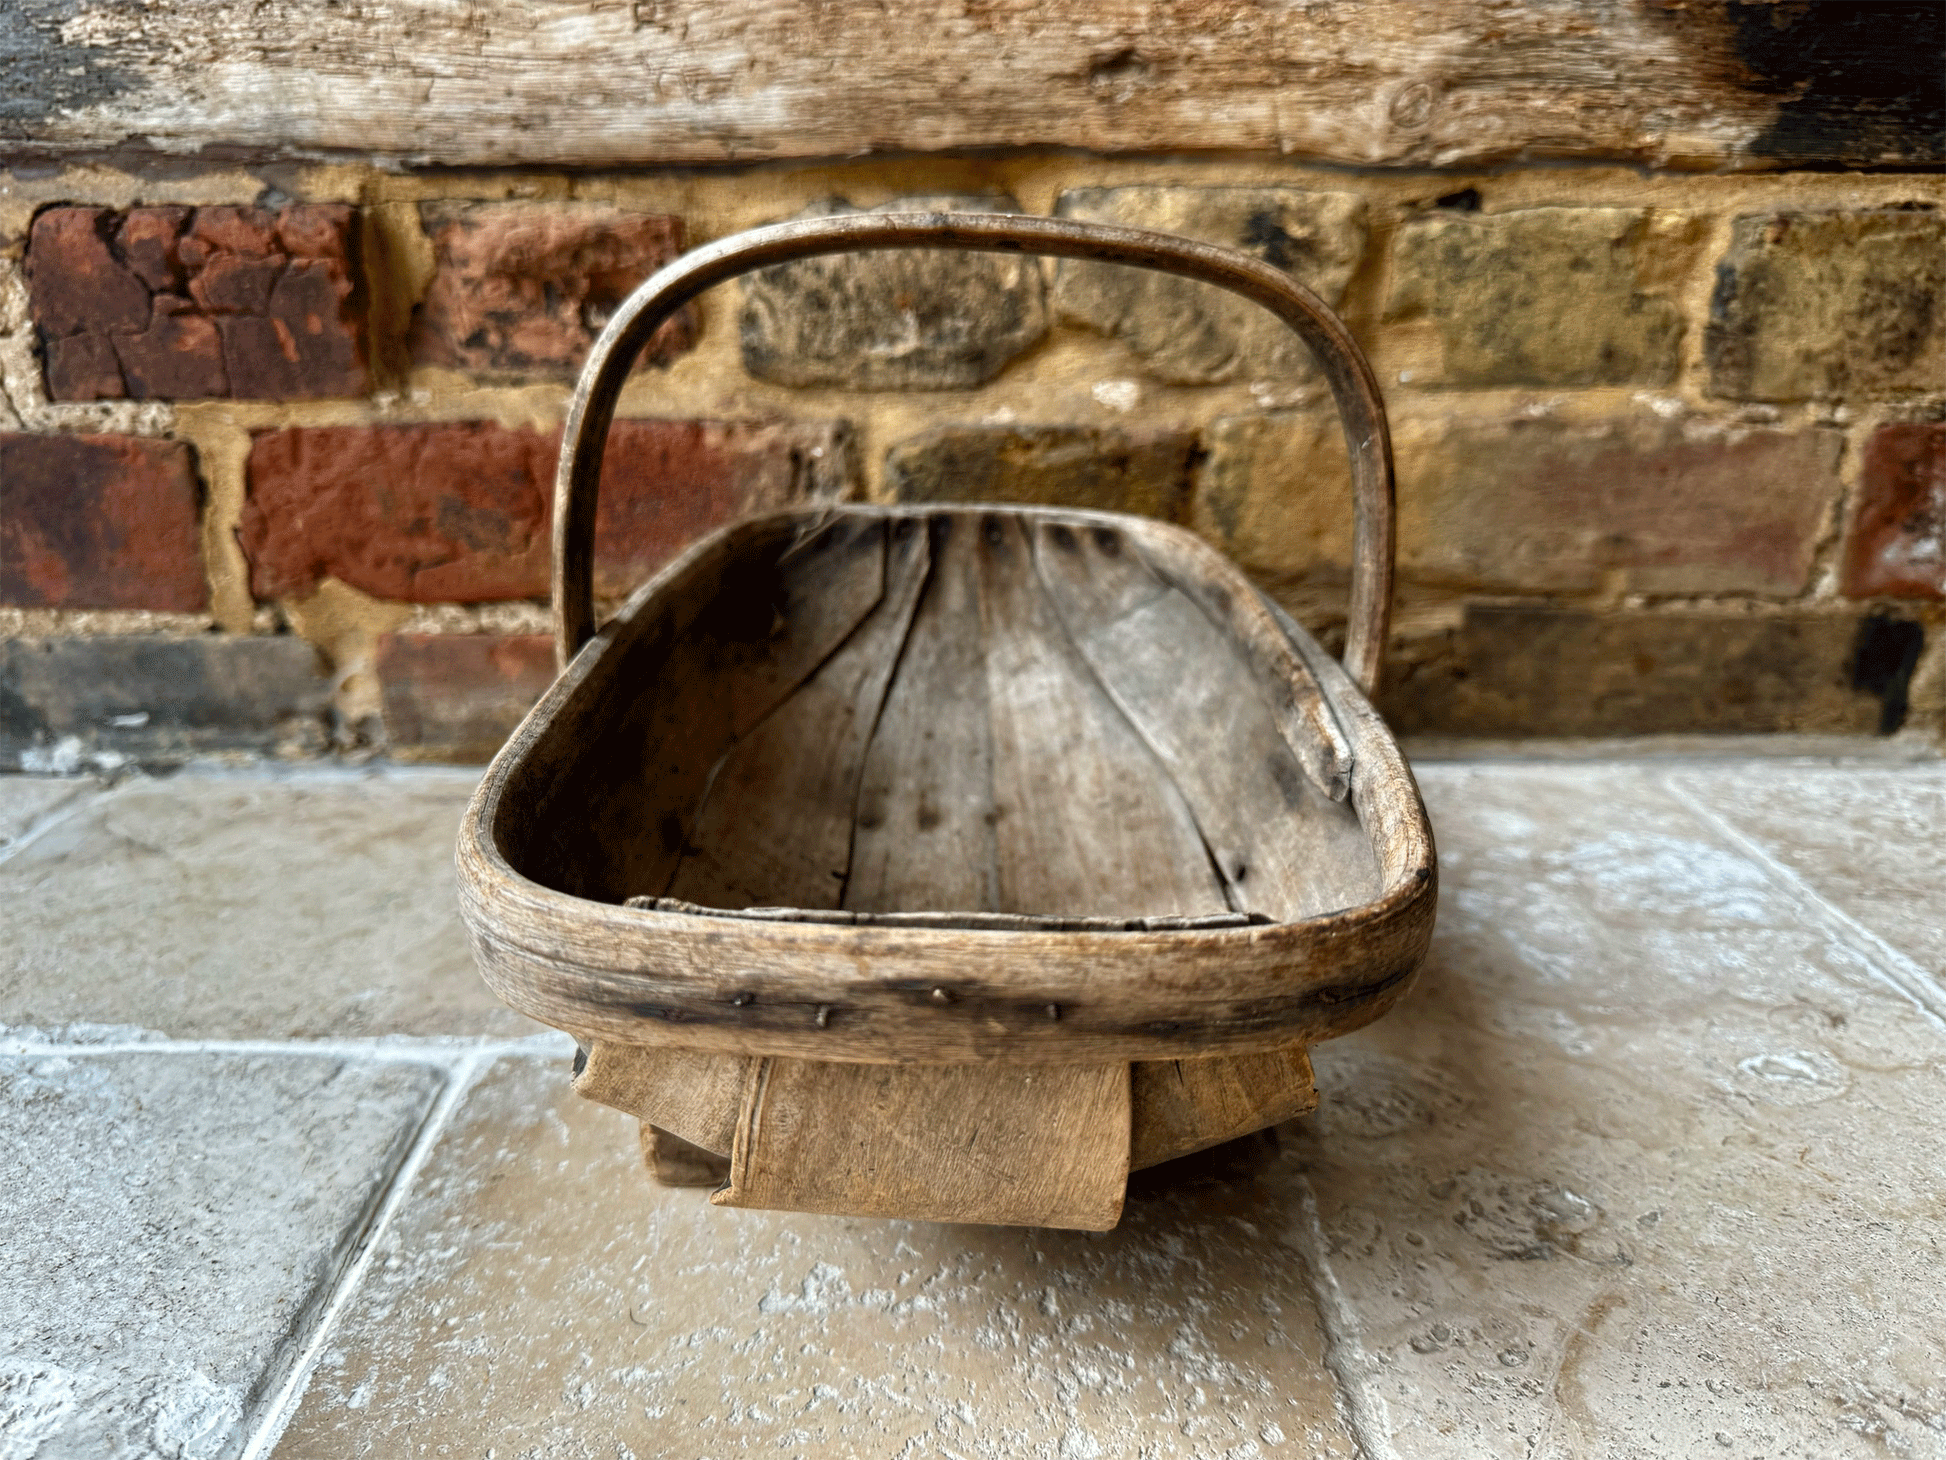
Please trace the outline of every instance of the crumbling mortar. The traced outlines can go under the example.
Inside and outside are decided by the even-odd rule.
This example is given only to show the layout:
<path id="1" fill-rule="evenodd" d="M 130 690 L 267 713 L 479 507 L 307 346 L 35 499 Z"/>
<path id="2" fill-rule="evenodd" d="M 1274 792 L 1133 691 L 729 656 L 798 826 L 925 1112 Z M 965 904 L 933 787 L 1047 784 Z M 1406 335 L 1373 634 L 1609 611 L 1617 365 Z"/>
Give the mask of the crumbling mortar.
<path id="1" fill-rule="evenodd" d="M 1184 160 L 1028 152 L 984 157 L 903 157 L 769 166 L 726 173 L 708 170 L 541 172 L 514 169 L 420 174 L 340 161 L 149 178 L 97 164 L 30 179 L 0 177 L 0 426 L 37 431 L 98 430 L 175 436 L 197 447 L 209 496 L 203 535 L 215 623 L 236 634 L 293 628 L 320 646 L 341 676 L 340 718 L 352 724 L 376 692 L 362 666 L 380 621 L 414 632 L 544 632 L 545 609 L 533 603 L 380 607 L 374 600 L 329 616 L 317 604 L 256 605 L 237 539 L 250 434 L 285 426 L 489 419 L 510 426 L 549 430 L 564 416 L 569 383 L 487 384 L 457 372 L 411 367 L 403 347 L 412 312 L 431 275 L 432 253 L 417 208 L 431 198 L 596 201 L 682 217 L 692 246 L 839 194 L 867 207 L 902 195 L 1007 192 L 1031 213 L 1050 213 L 1063 189 L 1137 184 L 1268 185 L 1361 193 L 1367 201 L 1368 245 L 1346 294 L 1345 314 L 1378 363 L 1388 399 L 1400 419 L 1527 413 L 1582 420 L 1646 409 L 1704 426 L 1770 425 L 1788 431 L 1827 421 L 1845 431 L 1840 490 L 1820 526 L 1809 588 L 1791 597 L 1622 595 L 1612 582 L 1592 595 L 1490 596 L 1458 590 L 1403 589 L 1399 624 L 1454 621 L 1467 603 L 1550 602 L 1620 613 L 1862 611 L 1838 595 L 1837 573 L 1864 441 L 1884 421 L 1946 416 L 1939 398 L 1843 406 L 1851 415 L 1834 420 L 1828 404 L 1753 405 L 1709 396 L 1705 335 L 1715 271 L 1737 214 L 1776 208 L 1874 207 L 1941 192 L 1937 177 L 1899 174 L 1661 174 L 1624 166 L 1522 166 L 1455 173 L 1358 171 L 1225 156 Z M 27 221 L 42 204 L 273 203 L 347 201 L 362 207 L 375 390 L 365 399 L 300 402 L 120 402 L 58 406 L 45 401 L 18 263 Z M 1685 317 L 1676 381 L 1658 390 L 1458 391 L 1396 381 L 1399 328 L 1380 319 L 1398 226 L 1437 198 L 1473 186 L 1489 214 L 1546 205 L 1660 208 L 1693 215 L 1702 233 L 1676 297 Z M 1247 383 L 1181 388 L 1148 381 L 1119 345 L 1057 321 L 1042 344 L 981 391 L 891 395 L 789 390 L 745 377 L 736 333 L 737 291 L 733 285 L 704 295 L 699 346 L 665 371 L 644 372 L 623 391 L 622 416 L 775 416 L 853 421 L 867 499 L 882 499 L 885 450 L 927 426 L 954 421 L 1170 426 L 1290 404 Z M 56 615 L 44 621 L 72 632 L 154 632 L 146 619 Z M 1914 688 L 1914 719 L 1921 717 L 1920 687 L 1946 676 L 1933 632 Z M 1140 408 L 1112 407 L 1095 386 L 1131 380 Z M 1323 408 L 1320 393 L 1293 391 L 1297 406 Z"/>

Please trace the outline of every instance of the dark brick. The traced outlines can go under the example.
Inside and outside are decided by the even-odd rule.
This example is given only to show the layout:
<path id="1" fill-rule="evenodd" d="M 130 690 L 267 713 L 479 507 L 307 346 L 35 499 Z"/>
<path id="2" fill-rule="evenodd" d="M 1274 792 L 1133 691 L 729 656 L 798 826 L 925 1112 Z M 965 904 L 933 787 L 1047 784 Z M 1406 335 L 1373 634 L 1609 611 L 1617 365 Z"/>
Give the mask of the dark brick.
<path id="1" fill-rule="evenodd" d="M 885 461 L 885 486 L 899 501 L 1044 503 L 1180 520 L 1187 502 L 1197 437 L 1189 431 L 1127 431 L 1089 427 L 1021 426 L 945 426 L 892 446 Z"/>
<path id="2" fill-rule="evenodd" d="M 626 212 L 606 203 L 426 203 L 419 209 L 436 254 L 437 269 L 413 321 L 412 348 L 415 361 L 486 374 L 570 374 L 580 368 L 595 338 L 617 306 L 650 274 L 683 251 L 683 223 L 672 216 Z M 658 330 L 643 353 L 643 363 L 664 364 L 693 347 L 699 325 L 696 311 L 688 306 Z"/>
<path id="3" fill-rule="evenodd" d="M 1946 598 L 1946 423 L 1888 425 L 1875 432 L 1867 444 L 1844 561 L 1844 592 L 1854 597 Z"/>
<path id="4" fill-rule="evenodd" d="M 45 383 L 51 399 L 81 401 L 121 398 L 124 394 L 122 369 L 110 336 L 84 334 L 45 340 Z"/>
<path id="5" fill-rule="evenodd" d="M 1309 349 L 1281 322 L 1260 306 L 1221 289 L 1169 274 L 1110 264 L 1063 260 L 1057 271 L 1054 300 L 1062 316 L 1114 336 L 1142 361 L 1147 373 L 1164 382 L 1193 385 L 1238 379 L 1290 379 L 1316 374 Z M 1363 256 L 1367 237 L 1364 200 L 1356 194 L 1273 187 L 1141 186 L 1069 190 L 1056 203 L 1059 216 L 1161 231 L 1243 249 L 1289 272 L 1335 307 Z"/>
<path id="6" fill-rule="evenodd" d="M 402 759 L 489 760 L 555 677 L 552 638 L 541 634 L 516 636 L 411 634 L 380 637 L 376 658 L 388 744 Z"/>
<path id="7" fill-rule="evenodd" d="M 744 368 L 759 378 L 790 386 L 887 390 L 965 389 L 984 384 L 1045 335 L 1047 322 L 1039 260 L 1015 255 L 905 250 L 825 256 L 772 267 L 744 277 L 739 325 Z M 904 198 L 872 211 L 1018 211 L 1010 198 Z M 814 206 L 800 217 L 857 211 L 841 199 Z"/>
<path id="8" fill-rule="evenodd" d="M 199 546 L 199 488 L 192 449 L 184 443 L 126 436 L 46 436 L 0 433 L 0 603 L 26 607 L 142 609 L 194 613 L 205 609 L 209 596 Z"/>
<path id="9" fill-rule="evenodd" d="M 122 761 L 165 765 L 210 752 L 317 753 L 325 747 L 331 688 L 312 647 L 293 636 L 231 637 L 209 634 L 186 639 L 148 636 L 0 640 L 0 766 L 56 769 Z"/>
<path id="10" fill-rule="evenodd" d="M 253 591 L 261 598 L 302 598 L 328 575 L 381 598 L 417 602 L 468 602 L 540 597 L 548 591 L 551 496 L 560 436 L 467 422 L 408 426 L 293 428 L 259 434 L 253 442 L 240 538 L 251 565 Z M 701 533 L 745 513 L 847 494 L 856 471 L 848 427 L 827 423 L 666 421 L 618 421 L 611 434 L 597 524 L 597 591 L 608 597 L 626 593 Z"/>
<path id="11" fill-rule="evenodd" d="M 1378 706 L 1397 733 L 1493 736 L 1611 736 L 1666 733 L 1879 733 L 1885 724 L 1888 696 L 1905 697 L 1904 680 L 1860 681 L 1858 656 L 1866 621 L 1857 614 L 1621 613 L 1473 605 L 1458 628 L 1432 637 L 1395 643 Z"/>
<path id="12" fill-rule="evenodd" d="M 1778 401 L 1844 397 L 1865 398 L 1938 391 L 1946 384 L 1946 218 L 1931 209 L 1885 209 L 1850 212 L 1775 212 L 1737 217 L 1729 251 L 1719 266 L 1706 341 L 1711 393 L 1727 398 Z"/>
<path id="13" fill-rule="evenodd" d="M 1581 207 L 1545 207 L 1490 214 L 1442 210 L 1410 220 L 1397 233 L 1388 318 L 1428 317 L 1436 338 L 1439 364 L 1418 382 L 1470 386 L 1571 386 L 1668 383 L 1675 378 L 1684 323 L 1675 293 L 1685 281 L 1696 243 L 1696 223 L 1684 215 L 1655 210 Z"/>
<path id="14" fill-rule="evenodd" d="M 32 226 L 26 264 L 32 314 L 40 336 L 50 399 L 85 400 L 122 397 L 302 399 L 363 394 L 368 385 L 356 210 L 341 204 L 296 204 L 277 211 L 239 207 L 152 207 L 118 213 L 96 208 L 56 207 L 39 213 Z"/>

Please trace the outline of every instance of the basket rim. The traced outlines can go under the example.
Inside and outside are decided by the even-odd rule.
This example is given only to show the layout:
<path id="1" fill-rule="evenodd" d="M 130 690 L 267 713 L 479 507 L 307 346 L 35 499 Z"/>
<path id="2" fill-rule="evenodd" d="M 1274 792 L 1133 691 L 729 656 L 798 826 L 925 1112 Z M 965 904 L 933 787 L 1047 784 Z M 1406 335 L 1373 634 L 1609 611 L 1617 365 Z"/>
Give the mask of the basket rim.
<path id="1" fill-rule="evenodd" d="M 1429 943 L 1437 895 L 1436 849 L 1419 791 L 1389 730 L 1340 665 L 1203 540 L 1177 525 L 1121 514 L 1013 503 L 893 504 L 833 503 L 789 508 L 740 519 L 699 539 L 642 586 L 565 668 L 495 757 L 469 801 L 455 850 L 462 911 L 486 982 L 513 1008 L 583 1038 L 717 1051 L 869 1062 L 1061 1062 L 1176 1058 L 1261 1051 L 1338 1036 L 1380 1016 L 1408 987 Z M 1352 748 L 1348 793 L 1378 860 L 1381 886 L 1370 901 L 1295 921 L 1214 928 L 1043 930 L 774 921 L 599 902 L 550 887 L 515 869 L 499 843 L 512 783 L 575 697 L 595 693 L 606 659 L 659 603 L 709 564 L 785 531 L 853 514 L 896 519 L 944 512 L 1012 515 L 1113 528 L 1187 552 L 1269 614 L 1316 681 Z"/>

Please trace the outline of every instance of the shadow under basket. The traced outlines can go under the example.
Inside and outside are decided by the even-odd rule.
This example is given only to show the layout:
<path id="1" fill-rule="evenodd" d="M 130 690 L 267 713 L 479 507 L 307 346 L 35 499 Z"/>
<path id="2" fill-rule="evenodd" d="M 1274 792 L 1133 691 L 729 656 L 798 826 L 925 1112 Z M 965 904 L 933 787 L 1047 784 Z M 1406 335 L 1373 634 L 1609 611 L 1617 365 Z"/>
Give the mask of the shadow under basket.
<path id="1" fill-rule="evenodd" d="M 485 978 L 510 1005 L 577 1037 L 576 1089 L 640 1118 L 652 1168 L 667 1181 L 716 1184 L 721 1206 L 1105 1230 L 1118 1220 L 1129 1173 L 1251 1133 L 1315 1106 L 1307 1047 L 1378 1017 L 1403 993 L 1427 948 L 1437 896 L 1433 844 L 1416 788 L 1390 735 L 1349 675 L 1220 556 L 1188 532 L 1146 519 L 1039 508 L 842 506 L 785 512 L 732 524 L 690 549 L 585 643 L 567 614 L 568 666 L 494 762 L 470 805 L 458 848 L 463 910 Z M 588 563 L 570 527 L 556 610 L 585 596 Z M 583 382 L 630 343 L 619 315 Z M 578 493 L 575 417 L 564 452 L 563 499 Z M 1124 233 L 1060 223 L 1063 239 Z M 891 215 L 912 234 L 945 225 Z"/>

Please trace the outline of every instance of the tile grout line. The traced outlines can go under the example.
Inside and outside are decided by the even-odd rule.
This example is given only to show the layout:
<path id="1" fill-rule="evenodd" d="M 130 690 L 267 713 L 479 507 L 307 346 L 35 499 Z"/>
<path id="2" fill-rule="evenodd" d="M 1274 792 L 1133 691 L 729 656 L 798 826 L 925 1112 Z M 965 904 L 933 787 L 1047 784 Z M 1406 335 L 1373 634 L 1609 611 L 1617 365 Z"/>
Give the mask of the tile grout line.
<path id="1" fill-rule="evenodd" d="M 1881 981 L 1919 1009 L 1935 1026 L 1946 1029 L 1946 994 L 1927 970 L 1817 891 L 1814 886 L 1723 813 L 1707 805 L 1676 782 L 1674 776 L 1664 776 L 1659 783 L 1688 812 L 1757 863 L 1773 881 L 1803 898 L 1832 932 L 1861 956 Z"/>
<path id="2" fill-rule="evenodd" d="M 408 1198 L 420 1172 L 450 1124 L 454 1113 L 481 1073 L 502 1057 L 503 1050 L 483 1045 L 462 1055 L 449 1066 L 447 1082 L 387 1185 L 376 1211 L 357 1240 L 356 1248 L 321 1307 L 292 1364 L 268 1403 L 261 1406 L 252 1432 L 237 1460 L 262 1460 L 281 1439 L 299 1405 L 322 1354 L 345 1310 L 359 1291 L 382 1242 Z"/>
<path id="3" fill-rule="evenodd" d="M 1370 1361 L 1361 1339 L 1356 1313 L 1330 1266 L 1320 1212 L 1310 1180 L 1300 1173 L 1295 1178 L 1300 1195 L 1298 1220 L 1285 1236 L 1297 1248 L 1308 1274 L 1325 1345 L 1324 1364 L 1335 1379 L 1337 1409 L 1360 1460 L 1399 1460 L 1391 1443 L 1389 1413 L 1383 1398 L 1369 1388 Z"/>
<path id="4" fill-rule="evenodd" d="M 566 1053 L 555 1033 L 546 1033 L 520 1038 L 485 1036 L 375 1036 L 369 1039 L 179 1039 L 165 1038 L 88 1042 L 9 1038 L 6 1030 L 0 1027 L 0 1058 L 46 1059 L 148 1054 L 335 1058 L 376 1063 L 427 1063 L 456 1068 L 465 1058 L 477 1054 L 499 1057 L 546 1056 Z"/>

